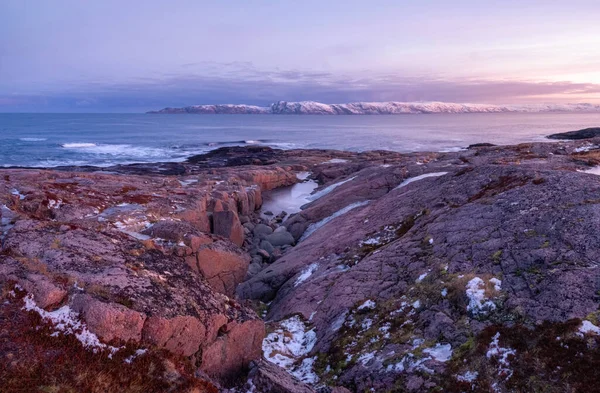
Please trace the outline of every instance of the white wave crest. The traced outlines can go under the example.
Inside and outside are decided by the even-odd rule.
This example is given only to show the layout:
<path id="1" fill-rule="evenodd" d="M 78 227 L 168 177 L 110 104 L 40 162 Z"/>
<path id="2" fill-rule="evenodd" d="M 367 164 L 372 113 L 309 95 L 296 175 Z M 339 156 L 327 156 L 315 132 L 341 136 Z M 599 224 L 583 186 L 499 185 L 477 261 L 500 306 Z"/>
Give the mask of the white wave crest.
<path id="1" fill-rule="evenodd" d="M 23 137 L 18 139 L 21 141 L 30 142 L 42 141 L 46 141 L 47 139 L 48 138 L 30 137 Z"/>
<path id="2" fill-rule="evenodd" d="M 94 147 L 98 146 L 94 143 L 65 143 L 61 145 L 64 148 L 71 149 L 86 148 Z"/>

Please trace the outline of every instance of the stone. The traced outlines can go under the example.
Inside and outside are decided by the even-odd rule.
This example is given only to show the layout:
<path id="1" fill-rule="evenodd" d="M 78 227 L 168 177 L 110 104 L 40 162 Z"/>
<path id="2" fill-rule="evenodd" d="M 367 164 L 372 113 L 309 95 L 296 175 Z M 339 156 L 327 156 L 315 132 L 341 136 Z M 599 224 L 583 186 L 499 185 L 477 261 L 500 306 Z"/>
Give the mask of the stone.
<path id="1" fill-rule="evenodd" d="M 257 255 L 258 255 L 264 259 L 265 261 L 269 261 L 271 257 L 270 253 L 263 249 L 258 249 L 257 251 Z"/>
<path id="2" fill-rule="evenodd" d="M 249 266 L 247 274 L 250 276 L 252 276 L 256 274 L 262 270 L 262 263 L 260 263 L 252 262 Z"/>
<path id="3" fill-rule="evenodd" d="M 260 249 L 264 250 L 265 251 L 269 254 L 272 254 L 274 250 L 274 248 L 272 244 L 265 240 L 262 240 L 259 245 Z"/>
<path id="4" fill-rule="evenodd" d="M 19 280 L 19 284 L 28 292 L 33 294 L 36 304 L 41 308 L 45 309 L 51 306 L 60 304 L 67 295 L 67 291 L 54 284 L 44 276 L 39 274 L 29 274 L 26 279 Z"/>
<path id="5" fill-rule="evenodd" d="M 211 287 L 216 291 L 232 297 L 237 285 L 245 279 L 247 273 L 250 257 L 232 245 L 220 240 L 213 243 L 203 246 L 196 252 L 195 259 L 189 260 L 192 268 L 206 278 Z"/>
<path id="6" fill-rule="evenodd" d="M 125 342 L 130 341 L 139 342 L 142 337 L 142 331 L 146 318 L 145 314 L 130 309 L 122 305 L 114 303 L 106 303 L 95 299 L 88 295 L 80 294 L 74 297 L 72 303 L 73 310 L 82 314 L 89 330 L 97 335 L 104 341 L 120 340 Z"/>
<path id="7" fill-rule="evenodd" d="M 285 226 L 281 226 L 277 227 L 274 231 L 274 233 L 287 232 L 287 230 Z"/>
<path id="8" fill-rule="evenodd" d="M 269 235 L 265 236 L 265 240 L 267 241 L 275 247 L 287 245 L 291 245 L 295 244 L 295 240 L 293 236 L 289 232 L 285 231 L 279 231 L 281 232 L 276 232 Z"/>
<path id="9" fill-rule="evenodd" d="M 273 229 L 271 227 L 264 224 L 257 224 L 253 229 L 253 233 L 255 237 L 259 238 L 259 239 L 265 236 L 269 235 L 273 233 Z"/>

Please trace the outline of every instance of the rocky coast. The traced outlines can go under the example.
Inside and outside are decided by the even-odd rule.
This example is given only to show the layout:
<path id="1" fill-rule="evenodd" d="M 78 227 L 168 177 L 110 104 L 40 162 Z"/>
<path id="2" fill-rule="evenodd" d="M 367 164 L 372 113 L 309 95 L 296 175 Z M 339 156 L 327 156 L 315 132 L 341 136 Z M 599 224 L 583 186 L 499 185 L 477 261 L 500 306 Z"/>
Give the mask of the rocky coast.
<path id="1" fill-rule="evenodd" d="M 597 392 L 600 360 L 600 207 L 600 138 L 503 146 L 481 144 L 450 153 L 347 152 L 327 150 L 279 150 L 258 146 L 221 148 L 180 163 L 133 164 L 107 168 L 69 167 L 50 169 L 9 168 L 0 170 L 0 378 L 3 392 L 247 392 L 260 393 L 431 392 Z M 283 190 L 291 190 L 291 211 L 268 211 L 265 207 Z"/>

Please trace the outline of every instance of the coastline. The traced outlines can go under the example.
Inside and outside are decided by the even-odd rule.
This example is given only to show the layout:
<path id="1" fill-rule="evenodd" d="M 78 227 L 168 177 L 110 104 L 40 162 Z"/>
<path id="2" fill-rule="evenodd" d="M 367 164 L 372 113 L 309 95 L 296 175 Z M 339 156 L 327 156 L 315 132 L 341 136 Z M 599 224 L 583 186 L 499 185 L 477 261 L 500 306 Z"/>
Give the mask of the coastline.
<path id="1" fill-rule="evenodd" d="M 337 392 L 416 386 L 415 391 L 483 388 L 495 383 L 513 387 L 524 386 L 527 367 L 515 354 L 519 351 L 536 354 L 539 368 L 577 350 L 585 361 L 593 362 L 593 353 L 584 349 L 585 340 L 599 341 L 591 314 L 598 310 L 596 248 L 571 244 L 595 244 L 595 205 L 600 198 L 600 178 L 582 171 L 600 165 L 600 138 L 577 141 L 545 142 L 506 146 L 474 146 L 458 152 L 419 152 L 407 154 L 388 151 L 355 152 L 313 149 L 279 150 L 258 146 L 221 148 L 177 162 L 119 165 L 111 167 L 0 168 L 0 202 L 3 262 L 0 267 L 5 309 L 20 316 L 20 320 L 2 319 L 15 335 L 27 329 L 27 337 L 45 336 L 44 348 L 66 353 L 95 351 L 111 365 L 108 346 L 117 347 L 115 361 L 133 365 L 151 358 L 175 363 L 185 369 L 194 363 L 197 373 L 180 372 L 170 385 L 211 387 L 220 391 L 249 384 L 263 388 L 275 384 L 286 392 L 313 392 L 316 386 L 327 386 Z M 260 215 L 265 193 L 302 182 L 297 175 L 307 171 L 319 187 L 297 215 Z M 46 315 L 65 306 L 97 342 L 71 343 L 68 349 L 51 340 L 59 325 Z M 78 336 L 59 329 L 60 344 Z M 536 351 L 544 345 L 556 345 L 555 354 Z M 539 339 L 551 335 L 562 337 L 550 344 Z M 25 341 L 19 350 L 35 348 L 33 341 Z M 562 379 L 569 380 L 572 366 L 566 366 Z M 500 370 L 497 365 L 502 353 L 508 353 Z M 44 327 L 38 334 L 26 323 Z M 143 350 L 138 360 L 123 361 Z M 153 382 L 168 383 L 160 374 Z M 593 383 L 593 375 L 579 383 Z M 559 347 L 565 341 L 574 349 Z"/>

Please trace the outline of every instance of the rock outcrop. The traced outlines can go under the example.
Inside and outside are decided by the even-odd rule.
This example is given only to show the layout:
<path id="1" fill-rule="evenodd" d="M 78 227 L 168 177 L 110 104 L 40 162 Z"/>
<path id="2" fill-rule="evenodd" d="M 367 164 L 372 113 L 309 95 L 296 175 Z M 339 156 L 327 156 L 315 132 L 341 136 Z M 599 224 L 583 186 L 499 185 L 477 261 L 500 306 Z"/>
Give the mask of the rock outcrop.
<path id="1" fill-rule="evenodd" d="M 588 128 L 580 130 L 553 134 L 546 136 L 550 139 L 563 140 L 578 140 L 595 138 L 600 136 L 600 127 L 594 127 L 592 128 Z"/>
<path id="2" fill-rule="evenodd" d="M 459 152 L 402 154 L 382 151 L 355 153 L 318 150 L 224 149 L 180 163 L 52 170 L 3 169 L 0 178 L 0 284 L 3 290 L 0 322 L 0 377 L 7 392 L 31 373 L 33 386 L 55 391 L 86 390 L 91 382 L 81 375 L 106 375 L 109 390 L 127 381 L 124 390 L 206 392 L 246 389 L 255 392 L 460 391 L 591 391 L 597 384 L 598 349 L 600 345 L 597 227 L 600 180 L 593 170 L 600 164 L 600 139 L 496 147 L 483 144 Z M 307 171 L 321 184 L 300 212 L 290 215 L 278 211 L 259 216 L 264 191 L 296 183 L 298 171 Z M 65 374 L 70 379 L 56 382 L 56 376 Z M 141 370 L 158 370 L 151 375 L 141 375 Z"/>

